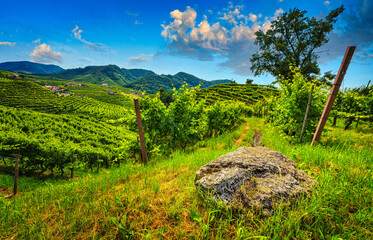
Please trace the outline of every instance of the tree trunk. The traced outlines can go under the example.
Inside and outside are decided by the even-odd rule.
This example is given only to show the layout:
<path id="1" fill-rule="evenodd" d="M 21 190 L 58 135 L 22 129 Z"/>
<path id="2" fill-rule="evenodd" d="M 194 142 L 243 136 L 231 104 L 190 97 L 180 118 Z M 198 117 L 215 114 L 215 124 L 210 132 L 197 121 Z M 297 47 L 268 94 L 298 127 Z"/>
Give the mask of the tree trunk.
<path id="1" fill-rule="evenodd" d="M 350 117 L 347 124 L 344 129 L 345 130 L 347 130 L 351 124 L 352 124 L 354 119 L 356 118 L 354 117 Z"/>
<path id="2" fill-rule="evenodd" d="M 333 122 L 332 126 L 336 126 L 338 117 L 336 115 L 333 120 Z"/>
<path id="3" fill-rule="evenodd" d="M 15 195 L 17 194 L 18 184 L 19 168 L 19 155 L 17 154 L 16 153 L 15 169 L 15 174 L 14 183 L 13 194 Z"/>

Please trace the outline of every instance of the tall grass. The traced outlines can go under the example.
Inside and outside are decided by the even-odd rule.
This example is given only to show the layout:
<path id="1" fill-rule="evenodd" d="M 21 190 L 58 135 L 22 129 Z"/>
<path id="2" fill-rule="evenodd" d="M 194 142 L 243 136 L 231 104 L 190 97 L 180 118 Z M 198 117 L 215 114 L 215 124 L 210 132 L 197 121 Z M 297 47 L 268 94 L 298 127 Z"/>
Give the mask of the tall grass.
<path id="1" fill-rule="evenodd" d="M 34 181 L 34 188 L 21 188 L 21 194 L 11 199 L 0 198 L 0 238 L 7 239 L 155 239 L 349 239 L 373 239 L 373 233 L 373 192 L 372 167 L 373 163 L 371 133 L 344 132 L 339 129 L 329 129 L 317 146 L 311 147 L 307 144 L 290 144 L 289 139 L 276 130 L 264 125 L 260 119 L 250 117 L 244 125 L 234 131 L 200 143 L 194 148 L 174 152 L 169 158 L 160 158 L 152 160 L 148 165 L 130 164 L 123 165 L 119 168 L 105 169 L 97 174 L 86 173 L 75 179 L 40 182 L 32 178 L 20 180 Z M 254 132 L 260 129 L 263 134 L 262 142 L 266 146 L 283 153 L 295 161 L 298 167 L 314 177 L 318 183 L 312 195 L 289 207 L 279 207 L 271 217 L 261 217 L 249 212 L 235 212 L 208 199 L 203 199 L 196 190 L 194 184 L 195 172 L 203 165 L 226 153 L 234 150 L 240 146 L 251 146 Z M 0 181 L 0 186 L 9 185 Z"/>

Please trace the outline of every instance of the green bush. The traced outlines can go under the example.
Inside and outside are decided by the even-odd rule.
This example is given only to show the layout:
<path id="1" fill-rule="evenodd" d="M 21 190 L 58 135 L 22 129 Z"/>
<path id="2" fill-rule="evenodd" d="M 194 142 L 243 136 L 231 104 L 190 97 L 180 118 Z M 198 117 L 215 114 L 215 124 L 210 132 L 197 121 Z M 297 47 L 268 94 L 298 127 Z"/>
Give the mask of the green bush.
<path id="1" fill-rule="evenodd" d="M 305 114 L 309 96 L 312 85 L 315 85 L 313 92 L 311 104 L 305 129 L 304 138 L 308 138 L 312 136 L 316 128 L 324 106 L 327 96 L 327 92 L 324 86 L 316 86 L 315 81 L 307 81 L 295 67 L 291 67 L 292 79 L 287 79 L 283 78 L 280 84 L 280 95 L 277 97 L 272 97 L 268 99 L 268 115 L 266 120 L 273 123 L 273 125 L 280 127 L 286 134 L 299 138 Z"/>
<path id="2" fill-rule="evenodd" d="M 155 96 L 147 96 L 140 101 L 141 112 L 143 128 L 147 142 L 147 152 L 154 155 L 161 154 L 167 154 L 176 149 L 184 149 L 188 146 L 192 146 L 207 137 L 214 135 L 218 135 L 233 128 L 233 127 L 241 122 L 242 116 L 252 116 L 252 109 L 241 102 L 215 102 L 212 106 L 208 106 L 203 100 L 197 100 L 197 94 L 198 87 L 194 88 L 189 88 L 185 85 L 177 91 L 175 89 L 173 95 L 175 100 L 166 107 L 160 98 L 160 93 Z M 122 149 L 126 151 L 128 157 L 136 156 L 136 151 L 140 151 L 136 142 L 128 142 Z M 134 126 L 133 117 L 126 120 Z"/>

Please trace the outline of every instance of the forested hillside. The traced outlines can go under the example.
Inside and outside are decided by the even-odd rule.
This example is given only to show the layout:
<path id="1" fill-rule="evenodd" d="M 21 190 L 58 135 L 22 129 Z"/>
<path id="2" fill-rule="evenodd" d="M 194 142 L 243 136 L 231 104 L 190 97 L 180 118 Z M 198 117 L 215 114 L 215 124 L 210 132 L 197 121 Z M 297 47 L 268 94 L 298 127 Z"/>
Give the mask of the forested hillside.
<path id="1" fill-rule="evenodd" d="M 124 87 L 145 91 L 149 93 L 155 93 L 161 88 L 167 91 L 171 91 L 174 88 L 179 89 L 182 85 L 187 84 L 192 87 L 195 87 L 201 84 L 201 88 L 205 88 L 211 86 L 219 84 L 227 83 L 231 83 L 231 80 L 221 80 L 207 81 L 199 78 L 187 73 L 180 72 L 174 75 L 152 75 L 140 78 L 126 85 Z"/>
<path id="2" fill-rule="evenodd" d="M 47 74 L 59 72 L 63 70 L 65 70 L 64 69 L 58 66 L 50 64 L 45 64 L 37 63 L 26 61 L 16 61 L 14 62 L 6 62 L 0 63 L 0 69 L 16 72 L 20 72 L 32 74 Z"/>
<path id="3" fill-rule="evenodd" d="M 178 89 L 185 83 L 193 87 L 200 85 L 204 88 L 218 84 L 226 83 L 230 83 L 232 80 L 219 80 L 207 81 L 187 73 L 181 72 L 174 75 L 159 75 L 150 70 L 140 69 L 130 69 L 120 68 L 115 65 L 108 65 L 104 66 L 88 66 L 83 68 L 69 69 L 53 74 L 40 76 L 40 79 L 49 80 L 58 80 L 98 84 L 107 84 L 111 86 L 119 86 L 148 92 L 149 93 L 156 93 L 161 87 L 167 91 L 170 91 L 174 88 Z"/>
<path id="4" fill-rule="evenodd" d="M 115 65 L 107 65 L 105 66 L 89 66 L 82 68 L 70 69 L 51 75 L 51 77 L 66 80 L 77 82 L 81 82 L 97 84 L 101 84 L 105 83 L 111 85 L 124 86 L 124 85 L 133 81 L 137 79 L 137 76 L 142 76 L 148 74 L 155 74 L 151 71 L 147 72 L 135 71 L 136 75 L 134 76 L 131 72 L 126 70 L 127 69 L 122 69 Z"/>

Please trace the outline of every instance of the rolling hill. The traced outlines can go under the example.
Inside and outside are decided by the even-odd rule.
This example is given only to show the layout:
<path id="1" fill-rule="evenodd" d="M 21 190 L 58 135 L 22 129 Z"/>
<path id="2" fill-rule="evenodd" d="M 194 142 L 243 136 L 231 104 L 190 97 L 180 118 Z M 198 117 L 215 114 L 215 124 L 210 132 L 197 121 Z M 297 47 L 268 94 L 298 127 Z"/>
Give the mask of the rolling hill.
<path id="1" fill-rule="evenodd" d="M 0 63 L 0 69 L 16 72 L 21 72 L 31 74 L 49 74 L 59 72 L 63 70 L 65 70 L 64 69 L 56 65 L 54 65 L 50 64 L 50 65 L 25 61 L 15 61 L 13 62 L 6 62 Z"/>
<path id="2" fill-rule="evenodd" d="M 201 84 L 201 88 L 206 88 L 214 85 L 226 83 L 231 83 L 231 80 L 221 80 L 207 81 L 199 78 L 187 73 L 181 72 L 174 75 L 152 75 L 143 77 L 136 80 L 124 86 L 126 87 L 138 90 L 144 90 L 149 93 L 155 93 L 161 88 L 167 91 L 171 91 L 174 88 L 178 89 L 185 83 L 190 86 L 195 87 Z"/>
<path id="3" fill-rule="evenodd" d="M 71 69 L 65 70 L 59 73 L 51 74 L 51 77 L 66 80 L 77 82 L 81 82 L 97 84 L 101 84 L 105 83 L 110 85 L 123 86 L 141 77 L 156 74 L 153 72 L 148 70 L 136 69 L 126 70 L 128 69 L 120 68 L 115 65 L 107 65 L 105 66 L 89 66 L 82 68 Z"/>
<path id="4" fill-rule="evenodd" d="M 268 96 L 277 95 L 279 91 L 277 89 L 265 86 L 261 86 L 256 84 L 221 84 L 217 85 L 211 86 L 207 88 L 201 89 L 197 92 L 198 99 L 204 99 L 207 103 L 212 104 L 218 101 L 229 101 L 233 100 L 243 102 L 248 105 L 252 105 Z"/>
<path id="5" fill-rule="evenodd" d="M 49 81 L 75 82 L 95 84 L 108 84 L 109 86 L 113 86 L 129 88 L 137 90 L 144 90 L 149 93 L 156 93 L 161 88 L 170 91 L 174 88 L 178 89 L 185 83 L 193 87 L 201 85 L 201 88 L 206 88 L 214 85 L 226 83 L 231 83 L 232 81 L 227 79 L 207 81 L 185 72 L 180 72 L 174 75 L 159 75 L 150 70 L 140 69 L 129 69 L 121 68 L 115 65 L 95 66 L 87 66 L 83 68 L 68 69 L 64 70 L 58 66 L 39 64 L 27 62 L 16 62 L 19 64 L 8 64 L 9 62 L 0 64 L 0 70 L 2 65 L 6 67 L 2 69 L 12 71 L 21 71 L 24 73 L 38 74 L 38 76 L 30 75 L 26 76 L 30 79 L 35 79 Z M 57 67 L 53 73 L 46 73 L 53 71 L 52 66 Z M 32 70 L 30 66 L 34 67 Z M 40 68 L 38 71 L 36 67 Z"/>
<path id="6" fill-rule="evenodd" d="M 105 83 L 111 86 L 118 86 L 135 89 L 136 90 L 144 90 L 149 93 L 156 93 L 161 87 L 167 91 L 171 91 L 174 87 L 178 88 L 182 86 L 184 82 L 193 87 L 201 84 L 201 88 L 206 88 L 214 85 L 231 82 L 231 80 L 221 80 L 207 81 L 190 74 L 184 72 L 180 72 L 174 75 L 159 75 L 150 70 L 140 69 L 130 69 L 120 68 L 115 65 L 107 65 L 103 66 L 88 66 L 83 68 L 69 69 L 56 73 L 48 75 L 46 76 L 56 79 L 66 80 L 76 82 L 80 82 L 96 84 L 101 84 Z"/>

